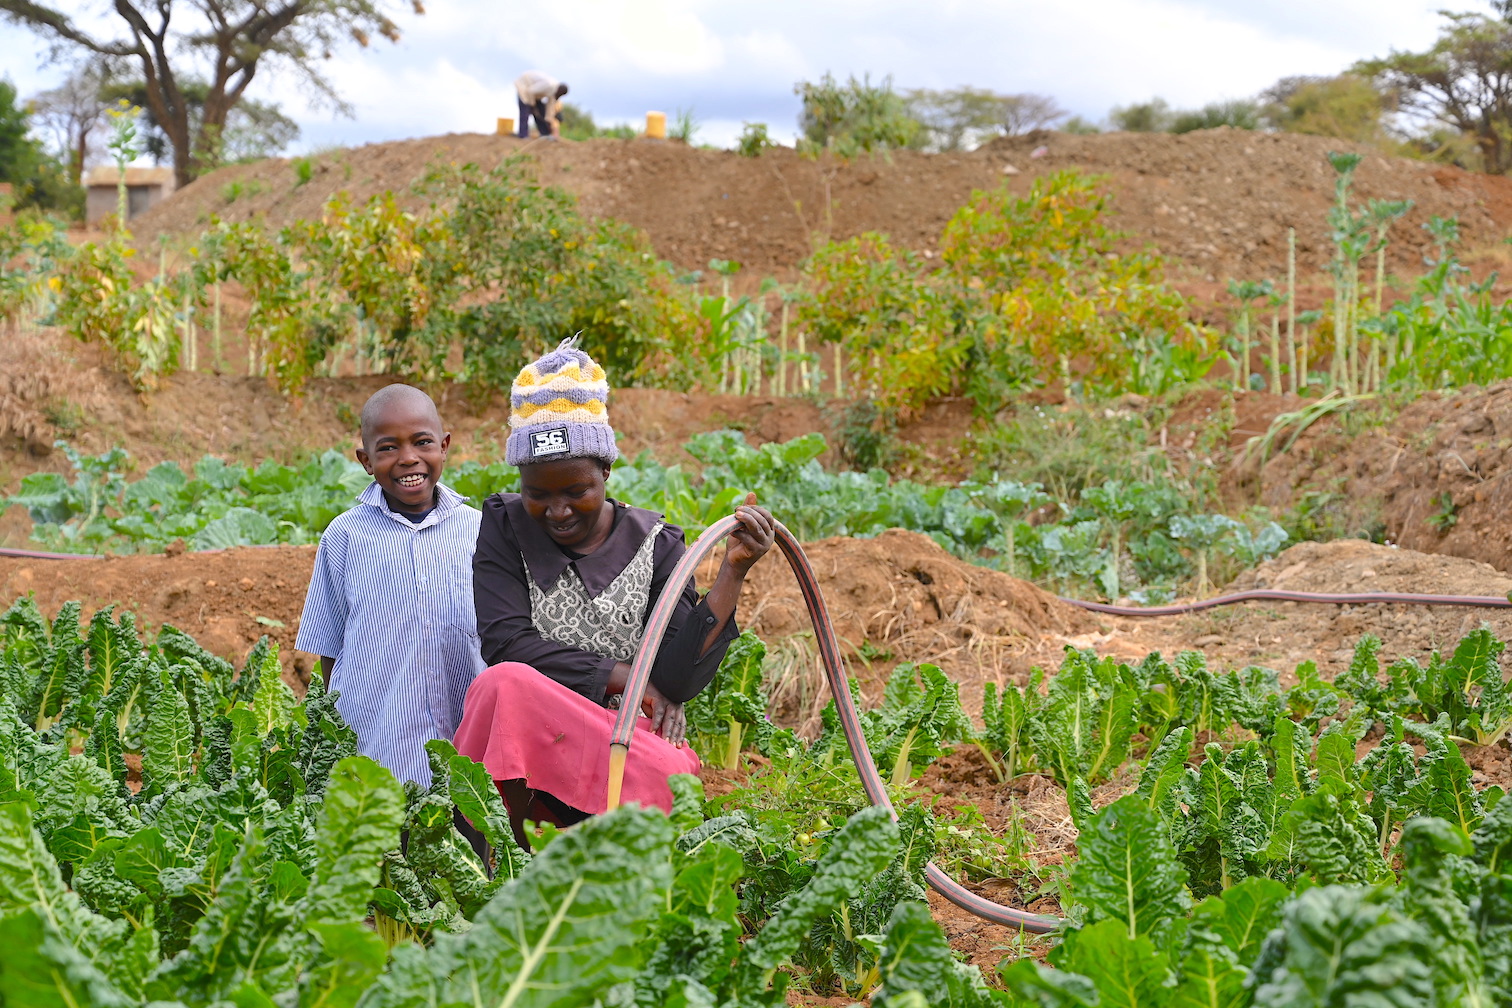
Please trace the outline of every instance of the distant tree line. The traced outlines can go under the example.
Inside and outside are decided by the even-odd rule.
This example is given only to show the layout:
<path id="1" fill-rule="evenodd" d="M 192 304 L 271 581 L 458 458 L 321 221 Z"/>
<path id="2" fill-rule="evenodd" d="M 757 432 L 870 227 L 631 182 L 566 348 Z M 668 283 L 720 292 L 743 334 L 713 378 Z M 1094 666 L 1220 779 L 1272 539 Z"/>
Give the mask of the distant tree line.
<path id="1" fill-rule="evenodd" d="M 852 78 L 843 85 L 827 74 L 819 81 L 798 83 L 800 148 L 843 155 L 884 149 L 909 148 L 940 152 L 971 149 L 999 136 L 1014 136 L 1049 128 L 1077 134 L 1109 130 L 1180 133 L 1222 127 L 1330 136 L 1378 147 L 1392 153 L 1433 159 L 1502 175 L 1512 170 L 1512 0 L 1492 0 L 1493 13 L 1444 13 L 1445 23 L 1436 42 L 1424 52 L 1392 52 L 1384 57 L 1359 61 L 1336 76 L 1287 76 L 1255 96 L 1213 102 L 1196 109 L 1176 109 L 1160 98 L 1112 108 L 1103 124 L 1070 115 L 1050 97 L 1038 94 L 1006 94 L 969 86 L 940 90 L 895 90 L 890 79 Z"/>

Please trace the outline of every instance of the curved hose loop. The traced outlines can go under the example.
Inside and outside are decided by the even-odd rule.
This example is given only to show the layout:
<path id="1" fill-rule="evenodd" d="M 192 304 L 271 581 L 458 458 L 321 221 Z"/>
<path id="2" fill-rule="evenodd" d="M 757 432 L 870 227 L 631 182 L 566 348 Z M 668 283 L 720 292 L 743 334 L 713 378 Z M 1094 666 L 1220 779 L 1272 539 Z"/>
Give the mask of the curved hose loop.
<path id="1" fill-rule="evenodd" d="M 869 753 L 857 711 L 850 692 L 837 639 L 812 568 L 797 539 L 778 521 L 775 541 L 793 570 L 812 622 L 822 664 L 859 777 L 871 804 L 885 807 L 893 818 L 897 817 L 884 782 Z M 727 516 L 712 524 L 687 552 L 672 573 L 647 622 L 642 643 L 630 670 L 611 741 L 609 792 L 609 809 L 618 806 L 624 759 L 633 736 L 640 705 L 657 652 L 681 592 L 673 588 L 687 583 L 698 565 L 739 522 L 734 516 Z M 968 890 L 932 863 L 925 865 L 925 879 L 934 890 L 959 907 L 984 919 L 1040 935 L 1055 930 L 1062 924 L 1061 918 L 1034 914 L 992 902 Z"/>

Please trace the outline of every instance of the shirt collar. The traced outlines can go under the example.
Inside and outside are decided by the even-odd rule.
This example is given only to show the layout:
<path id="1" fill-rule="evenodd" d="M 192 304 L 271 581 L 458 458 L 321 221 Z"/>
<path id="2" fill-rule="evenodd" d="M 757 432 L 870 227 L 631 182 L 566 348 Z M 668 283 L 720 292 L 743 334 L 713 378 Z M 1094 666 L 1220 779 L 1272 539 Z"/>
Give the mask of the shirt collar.
<path id="1" fill-rule="evenodd" d="M 611 503 L 622 510 L 607 540 L 593 553 L 575 561 L 566 556 L 534 519 L 525 511 L 522 499 L 515 495 L 505 506 L 531 577 L 543 591 L 550 589 L 570 564 L 575 567 L 590 597 L 596 597 L 610 586 L 624 570 L 662 516 L 654 512 L 627 506 L 611 498 Z"/>
<path id="2" fill-rule="evenodd" d="M 417 530 L 429 527 L 443 520 L 458 507 L 466 503 L 465 497 L 443 484 L 438 483 L 436 505 L 430 514 L 418 524 L 412 523 L 394 512 L 389 506 L 381 487 L 374 481 L 358 496 L 360 502 L 374 507 L 393 520 L 398 521 Z"/>

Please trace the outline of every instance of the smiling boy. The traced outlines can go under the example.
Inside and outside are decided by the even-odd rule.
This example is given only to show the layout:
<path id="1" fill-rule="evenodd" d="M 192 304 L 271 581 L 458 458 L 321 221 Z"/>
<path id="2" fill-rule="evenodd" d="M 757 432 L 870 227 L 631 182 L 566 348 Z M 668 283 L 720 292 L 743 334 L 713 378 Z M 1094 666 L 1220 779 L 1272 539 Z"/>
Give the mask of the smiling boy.
<path id="1" fill-rule="evenodd" d="M 450 442 L 431 397 L 413 386 L 392 383 L 371 396 L 361 412 L 361 444 L 355 456 L 375 481 L 359 496 L 360 504 L 335 518 L 322 536 L 295 646 L 319 656 L 328 687 L 339 694 L 336 707 L 358 735 L 358 750 L 405 779 L 428 785 L 431 777 L 423 745 L 430 739 L 451 739 L 458 725 L 467 688 L 482 668 L 473 603 L 471 570 L 481 513 L 440 481 Z"/>

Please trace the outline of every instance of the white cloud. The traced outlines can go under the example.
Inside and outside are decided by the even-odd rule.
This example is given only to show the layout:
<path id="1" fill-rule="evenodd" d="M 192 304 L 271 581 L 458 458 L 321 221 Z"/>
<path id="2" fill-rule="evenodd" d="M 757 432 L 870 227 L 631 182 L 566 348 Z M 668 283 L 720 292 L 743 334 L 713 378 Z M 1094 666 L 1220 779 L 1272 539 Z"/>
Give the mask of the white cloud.
<path id="1" fill-rule="evenodd" d="M 702 141 L 731 143 L 745 121 L 766 121 L 775 137 L 792 137 L 798 108 L 792 85 L 824 74 L 891 76 L 898 88 L 972 85 L 1007 92 L 1039 91 L 1079 114 L 1100 119 L 1111 107 L 1159 96 L 1182 108 L 1252 94 L 1285 75 L 1337 73 L 1359 58 L 1427 47 L 1441 26 L 1437 0 L 1084 0 L 1072 4 L 1022 0 L 773 0 L 759 4 L 714 0 L 567 0 L 524 8 L 486 0 L 429 0 L 426 16 L 397 15 L 404 36 L 397 46 L 378 40 L 368 49 L 343 48 L 323 69 L 357 112 L 356 122 L 334 119 L 328 110 L 307 108 L 293 81 L 265 74 L 253 88 L 255 97 L 280 101 L 305 129 L 305 146 L 429 135 L 456 130 L 489 130 L 496 115 L 514 115 L 512 81 L 523 70 L 536 67 L 571 83 L 573 100 L 603 122 L 641 122 L 646 110 L 692 108 L 704 121 Z M 62 71 L 45 66 L 45 48 L 34 36 L 9 24 L 0 26 L 0 69 L 27 95 L 55 83 Z M 1467 4 L 1489 9 L 1488 0 L 1461 0 Z"/>

